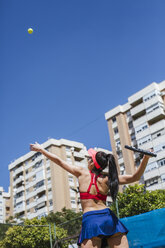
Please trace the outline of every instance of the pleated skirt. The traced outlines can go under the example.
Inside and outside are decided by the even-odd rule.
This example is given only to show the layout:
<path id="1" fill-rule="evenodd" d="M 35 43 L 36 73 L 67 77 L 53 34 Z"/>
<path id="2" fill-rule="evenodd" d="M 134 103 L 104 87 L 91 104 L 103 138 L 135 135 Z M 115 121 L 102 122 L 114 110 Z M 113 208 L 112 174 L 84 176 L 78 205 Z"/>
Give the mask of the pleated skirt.
<path id="1" fill-rule="evenodd" d="M 127 234 L 128 232 L 128 230 L 116 216 L 109 208 L 105 208 L 105 209 L 93 211 L 90 211 L 83 214 L 82 225 L 81 233 L 80 233 L 77 244 L 80 246 L 82 242 L 86 239 L 90 239 L 93 237 L 107 238 L 112 236 L 113 234 L 118 233 L 118 232 Z"/>

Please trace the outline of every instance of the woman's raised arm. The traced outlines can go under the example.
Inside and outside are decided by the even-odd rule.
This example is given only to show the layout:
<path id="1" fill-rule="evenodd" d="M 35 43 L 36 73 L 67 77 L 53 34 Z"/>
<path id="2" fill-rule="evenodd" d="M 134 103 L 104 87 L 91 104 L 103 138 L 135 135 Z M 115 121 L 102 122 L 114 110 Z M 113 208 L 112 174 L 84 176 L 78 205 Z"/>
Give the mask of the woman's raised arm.
<path id="1" fill-rule="evenodd" d="M 41 145 L 36 142 L 35 144 L 30 144 L 30 150 L 32 151 L 36 151 L 41 153 L 47 157 L 49 159 L 67 171 L 77 177 L 79 177 L 81 175 L 83 168 L 74 166 L 75 165 L 71 165 L 67 163 L 59 157 L 58 156 L 54 154 L 49 152 L 43 148 L 42 149 L 42 145 Z"/>
<path id="2" fill-rule="evenodd" d="M 136 171 L 133 175 L 119 175 L 119 184 L 127 184 L 135 182 L 139 180 L 140 180 L 140 179 L 144 172 L 147 165 L 148 161 L 150 157 L 151 156 L 145 155 L 144 156 L 141 162 L 141 163 Z"/>

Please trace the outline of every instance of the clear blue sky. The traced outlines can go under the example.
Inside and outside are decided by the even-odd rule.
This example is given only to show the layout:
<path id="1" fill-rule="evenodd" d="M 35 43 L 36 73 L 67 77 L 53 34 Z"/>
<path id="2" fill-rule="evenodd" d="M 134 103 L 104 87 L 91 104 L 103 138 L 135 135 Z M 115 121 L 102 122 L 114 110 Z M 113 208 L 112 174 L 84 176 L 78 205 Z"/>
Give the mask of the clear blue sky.
<path id="1" fill-rule="evenodd" d="M 7 189 L 9 185 L 9 177 L 8 164 L 13 160 L 29 152 L 29 144 L 36 141 L 41 143 L 46 141 L 48 137 L 59 139 L 63 138 L 83 142 L 88 148 L 95 146 L 110 149 L 110 144 L 107 125 L 104 115 L 107 111 L 120 104 L 126 103 L 128 97 L 154 81 L 159 82 L 165 79 L 165 0 L 159 0 L 84 0 L 24 0 L 10 1 L 0 0 L 0 87 L 1 117 L 0 128 L 1 132 L 0 147 L 0 185 Z M 29 35 L 27 30 L 31 26 L 34 30 L 33 34 Z"/>

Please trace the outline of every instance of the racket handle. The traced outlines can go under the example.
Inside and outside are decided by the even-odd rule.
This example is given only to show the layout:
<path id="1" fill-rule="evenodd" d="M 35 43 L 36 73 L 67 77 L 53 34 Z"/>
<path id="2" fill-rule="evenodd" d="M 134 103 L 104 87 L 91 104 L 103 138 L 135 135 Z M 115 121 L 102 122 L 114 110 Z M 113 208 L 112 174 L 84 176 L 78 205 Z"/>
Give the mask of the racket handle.
<path id="1" fill-rule="evenodd" d="M 135 152 L 138 152 L 143 154 L 148 155 L 152 157 L 156 157 L 158 155 L 152 152 L 149 152 L 149 151 L 137 148 L 131 146 L 125 145 L 125 148 L 131 150 Z"/>

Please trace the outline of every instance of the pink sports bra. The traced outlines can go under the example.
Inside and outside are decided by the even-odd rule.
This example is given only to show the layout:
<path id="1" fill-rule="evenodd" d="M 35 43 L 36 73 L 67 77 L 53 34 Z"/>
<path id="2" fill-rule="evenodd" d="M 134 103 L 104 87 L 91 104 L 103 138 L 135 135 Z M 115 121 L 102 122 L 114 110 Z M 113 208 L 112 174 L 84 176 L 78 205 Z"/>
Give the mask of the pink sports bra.
<path id="1" fill-rule="evenodd" d="M 89 186 L 87 192 L 80 192 L 80 199 L 93 199 L 106 201 L 107 195 L 104 195 L 100 193 L 96 182 L 97 178 L 101 175 L 96 176 L 94 173 L 90 172 L 91 176 L 91 181 Z M 90 191 L 92 185 L 95 185 L 97 192 L 97 194 L 95 195 L 91 194 Z"/>

